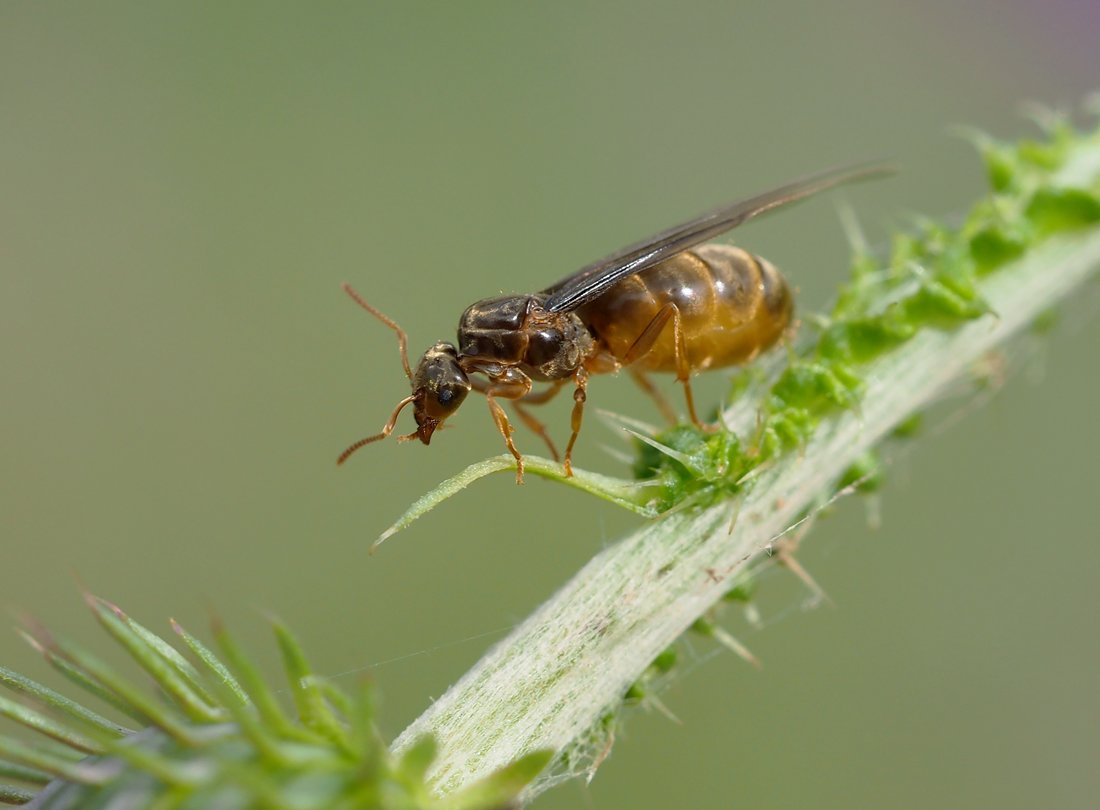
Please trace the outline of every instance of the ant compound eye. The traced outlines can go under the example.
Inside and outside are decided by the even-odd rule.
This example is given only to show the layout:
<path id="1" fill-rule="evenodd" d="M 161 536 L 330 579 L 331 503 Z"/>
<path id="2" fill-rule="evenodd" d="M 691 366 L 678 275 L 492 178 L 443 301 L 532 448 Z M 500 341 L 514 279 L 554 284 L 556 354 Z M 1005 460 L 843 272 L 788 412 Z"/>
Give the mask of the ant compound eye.
<path id="1" fill-rule="evenodd" d="M 457 383 L 441 384 L 434 393 L 434 398 L 439 408 L 440 415 L 448 414 L 456 410 L 463 401 L 468 393 L 469 387 L 468 383 L 464 385 Z"/>

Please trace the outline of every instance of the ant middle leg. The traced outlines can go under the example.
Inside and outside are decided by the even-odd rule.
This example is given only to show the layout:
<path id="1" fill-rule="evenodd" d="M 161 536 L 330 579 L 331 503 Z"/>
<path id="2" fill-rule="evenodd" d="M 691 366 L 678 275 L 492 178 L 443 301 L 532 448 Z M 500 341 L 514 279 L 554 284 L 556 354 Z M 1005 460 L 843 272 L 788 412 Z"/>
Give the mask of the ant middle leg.
<path id="1" fill-rule="evenodd" d="M 565 380 L 555 380 L 548 387 L 533 394 L 528 394 L 520 400 L 514 400 L 513 406 L 517 414 L 527 427 L 542 439 L 547 446 L 551 455 L 555 461 L 560 462 L 561 458 L 543 423 L 528 412 L 524 406 L 545 404 L 555 397 L 565 384 Z"/>
<path id="2" fill-rule="evenodd" d="M 553 442 L 546 429 L 546 425 L 533 416 L 523 405 L 520 400 L 512 402 L 512 406 L 518 416 L 528 428 L 542 439 L 546 445 L 554 461 L 560 462 L 561 458 Z"/>

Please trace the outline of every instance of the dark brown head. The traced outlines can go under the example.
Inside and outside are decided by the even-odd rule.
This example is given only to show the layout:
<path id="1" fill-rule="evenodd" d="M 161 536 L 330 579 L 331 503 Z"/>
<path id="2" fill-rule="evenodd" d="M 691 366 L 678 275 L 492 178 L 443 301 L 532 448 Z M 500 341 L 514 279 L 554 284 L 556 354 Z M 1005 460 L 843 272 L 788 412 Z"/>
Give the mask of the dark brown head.
<path id="1" fill-rule="evenodd" d="M 415 435 L 427 446 L 435 429 L 458 409 L 471 389 L 469 378 L 458 362 L 458 354 L 454 345 L 446 342 L 438 342 L 424 353 L 412 377 L 414 416 L 418 428 L 415 434 L 410 434 L 409 439 Z"/>
<path id="2" fill-rule="evenodd" d="M 407 353 L 407 335 L 395 322 L 368 303 L 346 283 L 343 288 L 354 301 L 396 333 L 403 368 L 411 383 L 412 393 L 397 404 L 388 421 L 379 433 L 357 441 L 342 452 L 337 459 L 337 464 L 342 464 L 356 451 L 366 445 L 386 438 L 392 433 L 402 410 L 413 403 L 417 431 L 399 438 L 404 441 L 419 438 L 425 445 L 429 444 L 434 431 L 460 406 L 472 387 L 468 377 L 458 361 L 458 354 L 454 345 L 439 341 L 424 353 L 414 373 L 410 366 Z"/>

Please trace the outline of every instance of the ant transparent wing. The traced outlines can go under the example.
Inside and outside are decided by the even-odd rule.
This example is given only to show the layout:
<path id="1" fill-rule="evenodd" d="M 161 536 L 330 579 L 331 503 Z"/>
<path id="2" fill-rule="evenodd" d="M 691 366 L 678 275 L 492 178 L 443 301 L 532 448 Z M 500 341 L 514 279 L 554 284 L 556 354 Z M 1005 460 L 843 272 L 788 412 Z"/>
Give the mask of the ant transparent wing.
<path id="1" fill-rule="evenodd" d="M 759 215 L 818 193 L 841 184 L 883 176 L 894 172 L 891 167 L 876 163 L 830 169 L 790 183 L 753 197 L 720 207 L 638 242 L 583 268 L 544 291 L 549 297 L 544 307 L 551 312 L 568 312 L 597 299 L 619 281 L 717 236 Z"/>

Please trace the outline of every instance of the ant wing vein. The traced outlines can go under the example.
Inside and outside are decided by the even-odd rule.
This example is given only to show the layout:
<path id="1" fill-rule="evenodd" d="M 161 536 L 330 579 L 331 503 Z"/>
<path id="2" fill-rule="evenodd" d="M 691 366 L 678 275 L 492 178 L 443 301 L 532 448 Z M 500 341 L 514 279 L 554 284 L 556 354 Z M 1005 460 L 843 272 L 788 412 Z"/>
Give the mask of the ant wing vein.
<path id="1" fill-rule="evenodd" d="M 551 312 L 570 312 L 600 297 L 619 281 L 728 231 L 761 214 L 808 197 L 841 184 L 882 176 L 893 172 L 893 168 L 877 163 L 869 163 L 831 169 L 801 179 L 764 193 L 720 207 L 636 243 L 585 267 L 544 291 L 550 295 L 544 307 Z"/>

